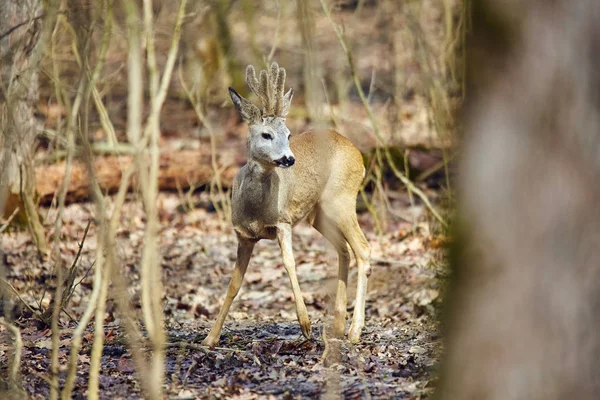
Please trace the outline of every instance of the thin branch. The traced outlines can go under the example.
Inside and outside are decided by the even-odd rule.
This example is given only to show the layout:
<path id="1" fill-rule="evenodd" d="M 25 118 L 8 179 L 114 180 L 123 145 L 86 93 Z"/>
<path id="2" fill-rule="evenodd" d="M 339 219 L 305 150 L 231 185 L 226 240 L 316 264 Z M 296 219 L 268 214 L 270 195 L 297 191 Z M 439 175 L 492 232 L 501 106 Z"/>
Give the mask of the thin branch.
<path id="1" fill-rule="evenodd" d="M 168 54 L 161 82 L 156 99 L 156 107 L 161 108 L 167 94 L 167 89 L 170 84 L 173 71 L 179 48 L 179 44 L 181 37 L 183 21 L 185 15 L 185 11 L 187 3 L 187 0 L 182 0 L 179 9 Z"/>
<path id="2" fill-rule="evenodd" d="M 196 343 L 182 342 L 165 342 L 165 348 L 178 348 L 199 350 L 204 352 L 207 354 L 213 350 L 217 350 L 236 353 L 249 353 L 248 351 L 240 349 L 220 347 L 212 347 L 201 345 Z"/>
<path id="3" fill-rule="evenodd" d="M 8 36 L 13 32 L 19 28 L 28 24 L 34 21 L 39 20 L 45 18 L 47 14 L 43 13 L 42 15 L 34 17 L 30 19 L 20 23 L 10 28 L 5 32 L 1 34 L 0 35 L 0 40 L 1 40 Z M 59 14 L 65 12 L 58 12 Z"/>
<path id="4" fill-rule="evenodd" d="M 420 173 L 415 179 L 415 181 L 420 182 L 424 181 L 425 180 L 433 174 L 440 170 L 441 168 L 445 168 L 450 162 L 454 160 L 458 154 L 459 153 L 455 153 L 450 155 L 444 161 L 444 159 L 433 165 L 433 166 L 426 170 Z"/>
<path id="5" fill-rule="evenodd" d="M 147 184 L 143 189 L 143 196 L 146 200 L 144 204 L 147 218 L 141 264 L 142 292 L 142 309 L 146 326 L 153 350 L 153 355 L 151 359 L 150 384 L 148 395 L 152 398 L 162 398 L 162 385 L 164 378 L 164 329 L 163 312 L 160 304 L 162 291 L 161 276 L 156 245 L 158 225 L 158 217 L 156 207 L 156 197 L 158 192 L 159 149 L 160 129 L 159 120 L 161 111 L 171 79 L 179 47 L 182 25 L 185 14 L 187 0 L 182 0 L 177 14 L 173 35 L 160 85 L 156 91 L 155 82 L 158 78 L 154 57 L 154 44 L 152 34 L 147 31 L 148 47 L 148 64 L 151 86 L 151 110 L 147 120 L 143 136 L 150 138 L 149 148 L 150 154 L 150 169 Z M 151 5 L 149 0 L 144 0 L 144 10 L 146 29 L 152 29 L 151 10 Z M 140 169 L 139 173 L 143 173 L 145 169 Z"/>
<path id="6" fill-rule="evenodd" d="M 54 245 L 54 259 L 56 263 L 57 275 L 58 282 L 56 288 L 54 302 L 54 307 L 52 310 L 52 361 L 51 363 L 52 381 L 56 384 L 51 386 L 51 394 L 50 396 L 53 400 L 58 398 L 58 362 L 59 338 L 60 332 L 58 326 L 58 321 L 63 302 L 63 267 L 60 256 L 60 236 L 62 228 L 62 219 L 64 211 L 65 201 L 70 181 L 72 164 L 74 156 L 75 144 L 75 133 L 80 107 L 84 99 L 84 95 L 87 89 L 87 83 L 85 66 L 80 74 L 76 96 L 67 123 L 66 131 L 67 133 L 67 159 L 65 169 L 65 175 L 59 192 L 58 201 L 58 211 L 55 223 L 55 228 L 53 241 Z M 86 57 L 90 47 L 91 35 L 94 29 L 95 21 L 94 19 L 84 40 L 83 49 L 83 56 Z M 69 391 L 67 386 L 64 391 Z"/>
<path id="7" fill-rule="evenodd" d="M 90 358 L 90 366 L 88 384 L 88 398 L 91 400 L 97 400 L 99 397 L 99 374 L 104 341 L 104 320 L 107 296 L 113 267 L 112 258 L 109 258 L 105 264 L 100 289 L 100 293 L 96 308 L 94 332 L 94 340 L 92 348 L 92 352 Z M 110 227 L 105 226 L 105 229 Z"/>
<path id="8" fill-rule="evenodd" d="M 85 272 L 83 277 L 73 285 L 73 290 L 75 290 L 89 275 L 89 273 L 94 266 L 96 262 L 97 261 L 93 261 L 90 265 L 90 266 Z"/>
<path id="9" fill-rule="evenodd" d="M 100 52 L 97 63 L 91 75 L 86 97 L 89 96 L 89 90 L 91 89 L 95 106 L 100 118 L 100 122 L 107 136 L 107 140 L 112 146 L 116 146 L 118 142 L 113 124 L 110 120 L 107 110 L 103 103 L 100 95 L 96 87 L 96 83 L 98 79 L 105 62 L 106 56 L 112 38 L 113 6 L 114 0 L 107 0 L 105 7 L 105 16 L 104 33 L 102 39 Z"/>
<path id="10" fill-rule="evenodd" d="M 19 207 L 16 207 L 14 211 L 12 213 L 0 228 L 0 233 L 4 232 L 8 227 L 12 221 L 19 211 Z"/>
<path id="11" fill-rule="evenodd" d="M 72 296 L 74 292 L 74 285 L 75 277 L 77 273 L 77 263 L 80 257 L 89 229 L 92 220 L 90 218 L 84 230 L 82 239 L 78 247 L 78 250 L 75 257 L 69 270 L 69 276 L 67 281 L 65 287 L 63 294 L 63 301 L 61 305 L 64 308 L 68 303 Z"/>
<path id="12" fill-rule="evenodd" d="M 67 400 L 72 398 L 72 393 L 77 375 L 76 373 L 79 351 L 81 347 L 83 334 L 92 316 L 100 295 L 100 291 L 102 278 L 103 254 L 101 240 L 96 249 L 96 263 L 94 284 L 90 298 L 86 308 L 75 330 L 72 335 L 71 342 L 70 356 L 65 385 L 61 395 L 63 400 Z"/>
<path id="13" fill-rule="evenodd" d="M 155 51 L 154 32 L 154 27 L 152 1 L 150 0 L 143 0 L 143 10 L 145 35 L 146 43 L 147 63 L 150 87 L 150 98 L 154 100 L 157 95 L 159 80 Z"/>

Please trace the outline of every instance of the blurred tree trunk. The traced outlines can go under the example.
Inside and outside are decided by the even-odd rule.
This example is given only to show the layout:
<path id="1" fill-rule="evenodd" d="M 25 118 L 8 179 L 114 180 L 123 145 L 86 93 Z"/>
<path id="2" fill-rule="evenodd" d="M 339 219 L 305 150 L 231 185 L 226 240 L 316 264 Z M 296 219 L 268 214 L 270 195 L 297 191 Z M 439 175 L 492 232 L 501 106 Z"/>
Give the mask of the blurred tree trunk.
<path id="1" fill-rule="evenodd" d="M 313 122 L 323 121 L 324 117 L 322 109 L 324 103 L 324 98 L 323 89 L 321 83 L 321 74 L 319 70 L 319 65 L 316 59 L 315 24 L 315 20 L 312 14 L 311 5 L 311 1 L 307 0 L 297 0 L 297 18 L 299 31 L 301 35 L 304 52 L 303 77 L 305 101 L 309 116 Z"/>
<path id="2" fill-rule="evenodd" d="M 2 88 L 1 97 L 0 146 L 3 150 L 0 154 L 0 187 L 8 188 L 8 197 L 20 199 L 24 208 L 31 233 L 40 253 L 47 254 L 47 246 L 43 228 L 41 224 L 34 200 L 34 192 L 35 184 L 32 158 L 37 131 L 35 113 L 38 102 L 38 77 L 37 70 L 43 51 L 39 48 L 35 48 L 41 33 L 42 19 L 42 2 L 38 0 L 5 0 L 0 3 L 0 32 L 3 36 L 0 40 L 0 56 L 4 67 L 0 73 Z M 4 202 L 0 202 L 4 212 Z"/>
<path id="3" fill-rule="evenodd" d="M 214 93 L 216 87 L 220 88 L 217 93 L 222 92 L 222 88 L 228 84 L 223 78 L 228 75 L 228 71 L 222 71 L 223 63 L 219 39 L 216 29 L 213 15 L 208 10 L 207 5 L 201 2 L 195 2 L 190 5 L 189 14 L 195 16 L 187 21 L 183 28 L 181 53 L 183 62 L 182 78 L 191 98 L 190 101 L 205 114 L 209 103 L 223 101 L 224 97 Z M 187 97 L 188 93 L 181 93 Z"/>
<path id="4" fill-rule="evenodd" d="M 213 27 L 215 32 L 217 32 L 217 39 L 226 68 L 231 81 L 230 86 L 236 88 L 244 88 L 245 77 L 244 72 L 245 70 L 242 66 L 237 55 L 227 17 L 235 0 L 210 0 Z"/>
<path id="5" fill-rule="evenodd" d="M 452 258 L 453 280 L 448 296 L 446 357 L 437 399 L 600 399 L 600 184 L 600 4 L 597 0 L 515 1 L 486 0 L 473 3 L 474 30 L 469 51 L 467 125 L 459 185 L 460 203 L 459 233 Z"/>

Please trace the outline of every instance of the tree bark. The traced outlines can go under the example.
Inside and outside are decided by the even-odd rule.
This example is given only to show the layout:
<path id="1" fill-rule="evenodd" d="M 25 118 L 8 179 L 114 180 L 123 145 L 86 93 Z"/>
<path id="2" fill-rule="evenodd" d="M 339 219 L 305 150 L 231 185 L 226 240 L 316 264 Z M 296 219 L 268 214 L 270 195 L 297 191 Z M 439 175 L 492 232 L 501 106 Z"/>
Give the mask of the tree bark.
<path id="1" fill-rule="evenodd" d="M 7 189 L 7 193 L 2 196 L 20 199 L 27 216 L 27 220 L 34 240 L 41 254 L 47 254 L 46 238 L 36 208 L 33 198 L 35 186 L 32 158 L 37 131 L 35 112 L 38 102 L 38 78 L 37 71 L 44 47 L 38 44 L 40 36 L 47 37 L 49 22 L 43 24 L 41 0 L 7 0 L 0 3 L 0 36 L 0 56 L 3 65 L 12 67 L 2 69 L 1 117 L 0 136 L 0 146 L 3 150 L 0 154 L 0 187 Z M 1 198 L 0 205 L 2 210 L 5 198 Z"/>
<path id="2" fill-rule="evenodd" d="M 445 361 L 437 399 L 600 399 L 600 251 L 600 156 L 600 4 L 596 0 L 516 1 L 485 0 L 473 3 L 473 30 L 469 55 L 466 134 L 460 173 L 460 203 L 459 234 L 452 254 L 453 280 L 447 300 Z"/>

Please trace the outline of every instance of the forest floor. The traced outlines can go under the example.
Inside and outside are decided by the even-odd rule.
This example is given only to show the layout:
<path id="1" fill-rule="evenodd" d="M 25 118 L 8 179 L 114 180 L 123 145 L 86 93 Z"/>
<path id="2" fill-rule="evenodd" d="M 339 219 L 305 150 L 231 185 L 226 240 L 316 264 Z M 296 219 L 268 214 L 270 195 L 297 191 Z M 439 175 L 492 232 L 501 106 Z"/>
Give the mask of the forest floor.
<path id="1" fill-rule="evenodd" d="M 169 344 L 166 354 L 165 398 L 320 398 L 326 391 L 339 390 L 345 398 L 426 398 L 433 390 L 434 371 L 441 353 L 437 314 L 445 271 L 443 263 L 444 237 L 435 232 L 423 206 L 410 206 L 405 195 L 396 196 L 392 206 L 415 219 L 409 223 L 390 214 L 386 220 L 385 233 L 377 234 L 372 215 L 365 213 L 359 215 L 360 224 L 372 246 L 372 274 L 370 278 L 366 311 L 367 319 L 361 342 L 355 346 L 343 340 L 341 362 L 328 369 L 321 360 L 324 348 L 321 332 L 336 281 L 337 256 L 329 244 L 311 227 L 303 223 L 294 228 L 294 248 L 298 274 L 313 326 L 313 339 L 303 339 L 296 319 L 291 290 L 276 242 L 261 241 L 255 249 L 243 287 L 232 307 L 218 348 L 209 351 L 199 346 L 215 317 L 224 295 L 235 257 L 236 241 L 231 228 L 206 206 L 183 212 L 180 195 L 162 192 L 158 198 L 161 222 L 159 242 L 165 292 L 163 300 Z M 53 279 L 52 265 L 39 259 L 27 231 L 14 229 L 4 233 L 2 238 L 7 280 L 23 299 L 12 296 L 13 318 L 21 330 L 24 345 L 20 372 L 24 389 L 33 398 L 47 398 L 51 347 L 51 331 L 39 324 L 24 304 L 48 306 Z M 102 398 L 135 398 L 141 395 L 115 303 L 109 299 L 104 326 L 106 337 L 101 367 L 100 387 Z M 132 301 L 139 311 L 139 267 L 145 221 L 140 200 L 132 194 L 124 207 L 117 242 L 117 252 L 124 279 L 128 280 Z M 61 317 L 60 380 L 64 383 L 72 332 L 88 301 L 92 285 L 96 231 L 92 221 L 78 264 L 80 283 Z M 59 252 L 65 265 L 71 265 L 79 248 L 85 227 L 95 213 L 92 202 L 66 206 Z M 93 333 L 93 323 L 86 330 L 78 362 L 75 398 L 84 398 Z M 0 330 L 0 370 L 6 372 L 9 347 L 8 332 Z M 356 270 L 353 263 L 350 271 L 348 321 L 353 310 Z M 57 209 L 42 208 L 50 238 Z M 207 194 L 195 194 L 195 200 L 206 200 Z"/>
<path id="2" fill-rule="evenodd" d="M 368 290 L 365 328 L 359 345 L 342 342 L 340 363 L 326 367 L 322 359 L 324 346 L 321 333 L 336 284 L 337 254 L 321 235 L 304 222 L 294 228 L 294 248 L 298 278 L 313 326 L 313 338 L 305 341 L 297 324 L 292 293 L 276 241 L 261 241 L 256 246 L 241 291 L 232 306 L 219 345 L 213 351 L 200 347 L 221 305 L 234 264 L 237 242 L 229 223 L 212 210 L 206 193 L 194 193 L 190 199 L 176 193 L 160 193 L 157 201 L 160 219 L 159 244 L 164 288 L 163 299 L 167 337 L 165 398 L 280 399 L 317 398 L 338 392 L 346 399 L 425 399 L 433 393 L 436 367 L 442 352 L 438 316 L 447 271 L 444 262 L 445 237 L 418 198 L 412 206 L 406 191 L 390 190 L 388 212 L 379 214 L 380 232 L 371 213 L 359 213 L 360 224 L 372 247 L 372 270 Z M 430 150 L 449 146 L 434 130 L 424 91 L 429 95 L 428 76 L 437 76 L 437 60 L 442 53 L 444 38 L 442 3 L 425 1 L 415 13 L 397 14 L 386 9 L 366 6 L 359 16 L 342 11 L 340 17 L 356 57 L 360 82 L 368 91 L 385 143 L 391 146 L 429 149 L 408 154 L 410 167 L 422 172 L 441 160 L 441 155 L 430 156 Z M 50 329 L 36 319 L 37 308 L 48 309 L 55 284 L 54 264 L 40 258 L 26 228 L 13 226 L 0 234 L 5 275 L 0 277 L 12 286 L 8 301 L 0 302 L 0 315 L 9 311 L 13 322 L 20 328 L 23 342 L 20 376 L 24 391 L 33 399 L 48 399 L 52 342 Z M 240 62 L 260 65 L 261 55 L 269 53 L 273 45 L 273 32 L 279 31 L 279 44 L 274 58 L 288 70 L 288 84 L 297 90 L 293 109 L 297 115 L 287 121 L 292 132 L 303 130 L 309 119 L 301 111 L 304 53 L 301 36 L 292 20 L 295 8 L 293 1 L 283 9 L 279 28 L 280 10 L 266 2 L 252 24 L 245 23 L 245 8 L 233 9 L 233 34 Z M 88 303 L 93 285 L 93 269 L 97 240 L 94 203 L 72 203 L 65 208 L 60 241 L 55 244 L 64 265 L 72 267 L 88 222 L 92 221 L 77 264 L 77 286 L 60 319 L 59 385 L 64 385 L 73 332 Z M 316 42 L 324 80 L 340 103 L 322 108 L 328 123 L 335 115 L 336 127 L 365 154 L 378 144 L 367 113 L 353 88 L 338 94 L 333 85 L 352 88 L 340 44 L 325 16 L 318 13 Z M 101 398 L 109 399 L 143 397 L 119 314 L 111 291 L 104 320 L 105 344 L 100 371 Z M 117 232 L 117 254 L 121 276 L 127 280 L 130 300 L 141 322 L 139 265 L 144 244 L 145 217 L 139 195 L 129 194 Z M 168 99 L 162 114 L 162 150 L 198 149 L 209 144 L 208 130 L 201 128 L 189 101 Z M 214 77 L 215 95 L 206 116 L 219 130 L 217 153 L 220 165 L 240 165 L 245 143 L 245 128 L 238 126 L 233 108 L 224 109 L 221 104 L 229 104 L 225 82 Z M 104 100 L 120 141 L 126 143 L 126 40 L 114 40 L 99 88 L 110 95 Z M 78 361 L 74 398 L 85 398 L 94 326 L 92 322 L 86 329 Z M 12 349 L 12 337 L 0 326 L 0 394 Z M 190 49 L 196 48 L 207 24 L 200 19 L 182 37 Z M 53 238 L 57 208 L 40 207 L 47 238 Z M 348 324 L 354 310 L 356 269 L 353 261 L 350 268 Z M 64 109 L 45 107 L 46 127 L 53 128 Z M 92 114 L 90 131 L 98 143 L 106 139 L 98 120 Z M 424 63 L 420 52 L 413 52 L 418 36 L 434 62 Z M 174 4 L 166 3 L 159 23 L 172 24 Z M 398 37 L 404 38 L 402 57 L 391 57 L 390 50 Z M 42 78 L 42 97 L 52 98 L 55 88 Z M 166 49 L 172 37 L 168 34 L 156 35 L 159 48 Z M 417 182 L 435 204 L 441 195 Z M 79 75 L 70 73 L 64 80 L 68 81 Z M 48 165 L 37 160 L 38 169 Z M 39 150 L 38 156 L 53 155 Z M 401 75 L 402 85 L 394 81 Z"/>

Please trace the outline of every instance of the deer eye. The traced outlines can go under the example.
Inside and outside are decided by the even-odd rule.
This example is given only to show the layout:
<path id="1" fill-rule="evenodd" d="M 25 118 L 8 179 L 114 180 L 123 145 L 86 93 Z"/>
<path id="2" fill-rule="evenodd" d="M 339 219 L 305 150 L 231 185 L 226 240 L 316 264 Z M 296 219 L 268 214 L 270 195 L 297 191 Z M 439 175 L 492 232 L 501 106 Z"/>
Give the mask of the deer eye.
<path id="1" fill-rule="evenodd" d="M 269 133 L 262 133 L 262 138 L 269 140 L 273 140 L 273 135 L 272 135 Z"/>

